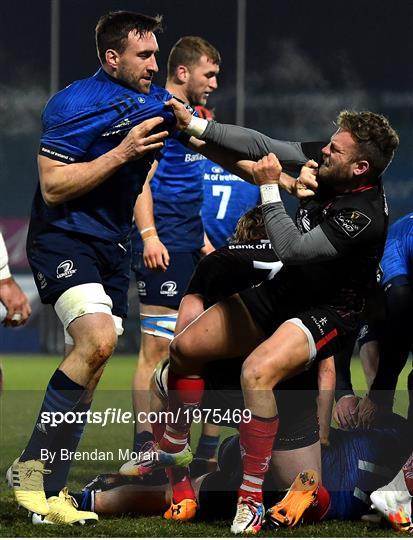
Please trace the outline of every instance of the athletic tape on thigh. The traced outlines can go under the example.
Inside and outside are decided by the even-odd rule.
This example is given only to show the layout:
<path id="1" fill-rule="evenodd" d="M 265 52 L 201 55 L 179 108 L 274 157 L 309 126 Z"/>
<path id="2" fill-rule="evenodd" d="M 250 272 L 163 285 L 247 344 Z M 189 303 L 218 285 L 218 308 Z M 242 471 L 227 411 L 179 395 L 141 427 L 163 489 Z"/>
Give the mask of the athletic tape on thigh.
<path id="1" fill-rule="evenodd" d="M 117 316 L 112 315 L 112 300 L 106 293 L 101 283 L 87 283 L 70 288 L 61 295 L 54 306 L 55 311 L 63 325 L 65 337 L 65 343 L 69 345 L 74 345 L 73 339 L 67 331 L 68 327 L 72 321 L 86 314 L 101 313 L 105 313 L 113 317 L 116 329 L 117 335 L 122 335 L 123 331 L 122 318 Z"/>
<path id="2" fill-rule="evenodd" d="M 174 335 L 177 317 L 177 313 L 165 315 L 150 315 L 141 313 L 141 331 L 147 334 L 165 338 L 171 340 L 173 339 Z"/>
<path id="3" fill-rule="evenodd" d="M 306 368 L 307 366 L 308 368 L 315 358 L 317 354 L 317 351 L 313 336 L 312 335 L 310 331 L 304 324 L 301 319 L 297 318 L 293 318 L 286 321 L 294 324 L 300 328 L 306 334 L 308 342 L 310 353 L 310 357 L 307 363 L 306 364 Z"/>

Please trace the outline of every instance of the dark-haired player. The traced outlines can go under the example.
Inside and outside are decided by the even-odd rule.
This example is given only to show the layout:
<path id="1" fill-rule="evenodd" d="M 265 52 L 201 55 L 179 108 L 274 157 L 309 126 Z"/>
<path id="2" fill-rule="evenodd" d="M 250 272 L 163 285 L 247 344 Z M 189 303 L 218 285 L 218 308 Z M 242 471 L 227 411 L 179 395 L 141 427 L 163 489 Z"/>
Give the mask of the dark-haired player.
<path id="1" fill-rule="evenodd" d="M 11 472 L 16 499 L 20 505 L 54 523 L 69 524 L 97 520 L 97 515 L 78 512 L 64 489 L 71 461 L 48 464 L 41 460 L 41 450 L 58 451 L 63 447 L 75 451 L 83 430 L 83 424 L 64 422 L 56 428 L 42 421 L 42 412 L 82 413 L 89 409 L 94 389 L 122 331 L 122 319 L 126 316 L 130 261 L 129 237 L 135 201 L 142 189 L 155 154 L 163 145 L 163 141 L 175 124 L 173 112 L 164 103 L 171 95 L 165 90 L 151 85 L 153 76 L 158 70 L 156 58 L 158 47 L 155 34 L 161 27 L 161 17 L 153 17 L 126 11 L 118 11 L 101 16 L 96 28 L 96 45 L 101 67 L 93 76 L 73 83 L 53 96 L 47 104 L 42 117 L 43 126 L 38 159 L 40 181 L 33 202 L 27 245 L 27 254 L 42 302 L 53 306 L 64 327 L 66 348 L 64 359 L 50 380 L 35 428 L 22 454 L 12 465 Z"/>

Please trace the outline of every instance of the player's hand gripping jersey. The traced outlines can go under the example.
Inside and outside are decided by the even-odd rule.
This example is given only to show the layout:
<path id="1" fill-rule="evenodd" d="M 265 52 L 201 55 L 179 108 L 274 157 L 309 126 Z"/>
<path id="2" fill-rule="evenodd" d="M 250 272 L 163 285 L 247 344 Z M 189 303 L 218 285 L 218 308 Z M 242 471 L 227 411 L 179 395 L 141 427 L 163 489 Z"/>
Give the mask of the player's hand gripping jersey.
<path id="1" fill-rule="evenodd" d="M 149 94 L 140 93 L 124 85 L 99 69 L 94 76 L 73 83 L 55 95 L 47 104 L 42 117 L 43 125 L 39 154 L 68 164 L 78 162 L 89 162 L 115 148 L 132 128 L 147 119 L 160 115 L 166 120 L 160 129 L 172 130 L 175 120 L 172 112 L 163 103 L 172 96 L 165 90 L 152 85 Z M 142 188 L 154 157 L 154 153 L 149 153 L 142 158 L 126 163 L 106 181 L 86 194 L 65 203 L 52 207 L 46 206 L 38 186 L 32 209 L 32 220 L 71 231 L 88 234 L 103 239 L 120 242 L 128 235 L 131 227 L 134 203 Z"/>
<path id="2" fill-rule="evenodd" d="M 386 202 L 381 180 L 376 178 L 372 183 L 341 195 L 330 191 L 320 184 L 316 197 L 301 201 L 295 225 L 286 212 L 281 202 L 263 205 L 263 212 L 269 238 L 277 255 L 285 266 L 270 284 L 266 284 L 258 294 L 263 304 L 267 304 L 260 315 L 254 310 L 256 316 L 260 318 L 259 324 L 271 334 L 275 328 L 268 323 L 272 319 L 270 306 L 278 305 L 283 302 L 283 314 L 279 313 L 278 323 L 316 306 L 329 310 L 351 329 L 357 324 L 357 319 L 364 306 L 366 289 L 374 285 L 376 270 L 382 255 L 386 236 L 388 219 Z M 279 141 L 249 129 L 209 122 L 201 138 L 228 150 L 238 152 L 241 158 L 256 160 L 272 152 L 279 158 L 284 171 L 295 173 L 309 158 L 321 163 L 321 149 L 325 144 L 315 142 L 307 143 Z M 317 320 L 315 323 L 318 327 L 321 323 Z"/>

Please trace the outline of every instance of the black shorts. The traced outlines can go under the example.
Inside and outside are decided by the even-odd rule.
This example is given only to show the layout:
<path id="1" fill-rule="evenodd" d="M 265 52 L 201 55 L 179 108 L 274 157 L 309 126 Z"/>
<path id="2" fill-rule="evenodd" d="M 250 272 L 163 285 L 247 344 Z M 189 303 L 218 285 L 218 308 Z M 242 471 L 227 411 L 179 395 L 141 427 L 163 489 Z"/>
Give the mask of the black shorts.
<path id="1" fill-rule="evenodd" d="M 349 314 L 344 318 L 330 305 L 305 305 L 300 298 L 285 298 L 276 290 L 271 282 L 264 282 L 257 287 L 248 289 L 240 293 L 241 297 L 253 319 L 268 337 L 272 335 L 281 324 L 290 319 L 299 319 L 302 325 L 312 337 L 312 342 L 309 347 L 313 349 L 312 360 L 321 360 L 333 355 L 348 344 L 349 334 L 358 328 L 359 318 L 357 314 Z"/>
<path id="2" fill-rule="evenodd" d="M 378 341 L 383 334 L 384 326 L 384 321 L 376 321 L 368 322 L 364 321 L 361 326 L 357 338 L 357 342 L 360 349 L 363 345 L 372 341 Z"/>
<path id="3" fill-rule="evenodd" d="M 54 305 L 58 298 L 67 290 L 75 286 L 87 283 L 101 283 L 106 293 L 111 299 L 113 304 L 112 313 L 120 317 L 126 317 L 128 308 L 128 301 L 127 297 L 130 277 L 130 242 L 118 243 L 100 239 L 92 236 L 68 231 L 50 226 L 38 227 L 32 224 L 29 229 L 27 241 L 27 256 L 42 303 Z"/>
<path id="4" fill-rule="evenodd" d="M 163 306 L 177 309 L 183 296 L 186 294 L 186 290 L 196 266 L 201 258 L 200 251 L 185 253 L 178 253 L 170 252 L 170 264 L 165 272 L 149 270 L 145 266 L 143 260 L 143 254 L 140 252 L 134 253 L 133 258 L 132 269 L 135 273 L 137 286 L 140 300 L 143 304 L 158 306 Z"/>
<path id="5" fill-rule="evenodd" d="M 318 372 L 317 365 L 313 364 L 308 371 L 280 383 L 274 391 L 280 421 L 279 428 L 274 445 L 274 450 L 288 450 L 305 447 L 315 443 L 319 440 L 319 427 L 317 414 L 318 378 Z M 205 411 L 217 411 L 225 420 L 216 423 L 237 428 L 236 416 L 231 413 L 235 411 L 243 411 L 244 403 L 240 382 L 243 359 L 231 359 L 223 361 L 216 361 L 208 364 L 204 374 L 205 384 L 205 390 L 201 408 Z M 206 420 L 215 424 L 213 414 Z"/>

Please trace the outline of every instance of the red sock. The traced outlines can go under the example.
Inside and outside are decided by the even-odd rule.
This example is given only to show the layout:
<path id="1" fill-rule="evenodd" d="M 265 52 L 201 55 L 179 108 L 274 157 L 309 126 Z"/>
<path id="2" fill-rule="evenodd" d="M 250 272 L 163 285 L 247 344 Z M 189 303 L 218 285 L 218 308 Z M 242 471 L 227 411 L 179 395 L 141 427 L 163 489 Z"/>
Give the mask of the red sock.
<path id="1" fill-rule="evenodd" d="M 164 434 L 160 442 L 160 448 L 166 452 L 175 453 L 181 451 L 187 443 L 188 436 L 192 421 L 192 412 L 194 408 L 199 408 L 203 394 L 204 388 L 204 380 L 200 378 L 195 379 L 191 378 L 180 377 L 175 374 L 169 368 L 168 379 L 168 397 L 169 401 L 168 412 L 172 413 L 173 418 L 172 421 L 168 421 Z"/>
<path id="2" fill-rule="evenodd" d="M 331 501 L 329 492 L 325 487 L 320 484 L 316 496 L 315 502 L 305 511 L 303 515 L 303 519 L 304 523 L 315 523 L 320 521 L 324 519 L 330 508 Z"/>
<path id="3" fill-rule="evenodd" d="M 164 423 L 160 422 L 155 422 L 157 423 L 152 424 L 152 430 L 155 442 L 159 442 L 164 434 L 165 428 L 166 427 Z"/>
<path id="4" fill-rule="evenodd" d="M 406 485 L 408 490 L 411 496 L 412 495 L 413 497 L 413 453 L 412 453 L 402 469 Z"/>
<path id="5" fill-rule="evenodd" d="M 174 503 L 178 503 L 185 499 L 191 499 L 195 500 L 196 496 L 191 483 L 189 476 L 189 468 L 177 468 L 167 467 L 165 471 L 168 477 L 172 490 L 172 498 Z"/>
<path id="6" fill-rule="evenodd" d="M 243 457 L 243 469 L 244 473 L 242 485 L 239 490 L 239 496 L 246 498 L 251 497 L 258 502 L 262 502 L 262 486 L 265 475 L 269 468 L 269 464 L 271 457 L 274 439 L 277 432 L 279 423 L 278 416 L 270 418 L 264 418 L 253 416 L 250 422 L 242 421 L 239 426 L 241 453 Z"/>

